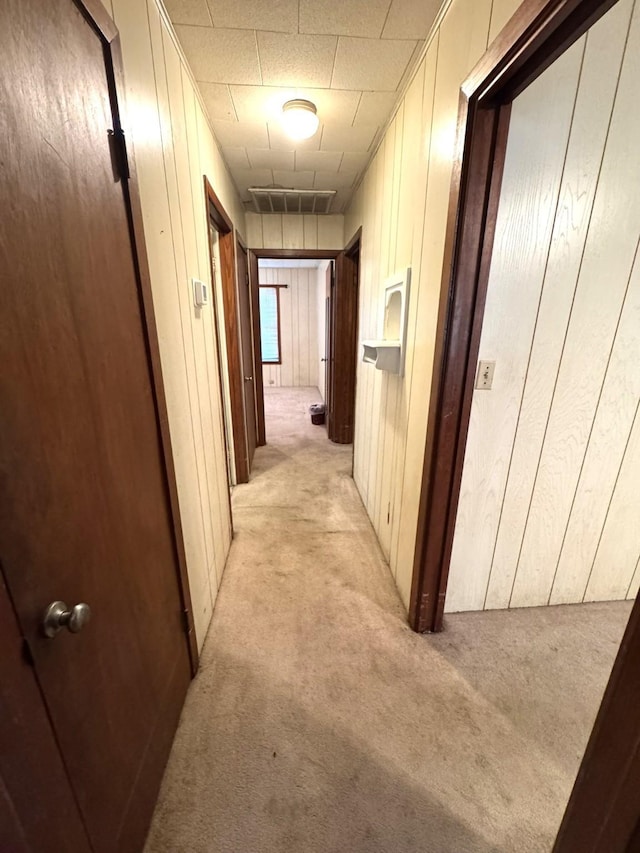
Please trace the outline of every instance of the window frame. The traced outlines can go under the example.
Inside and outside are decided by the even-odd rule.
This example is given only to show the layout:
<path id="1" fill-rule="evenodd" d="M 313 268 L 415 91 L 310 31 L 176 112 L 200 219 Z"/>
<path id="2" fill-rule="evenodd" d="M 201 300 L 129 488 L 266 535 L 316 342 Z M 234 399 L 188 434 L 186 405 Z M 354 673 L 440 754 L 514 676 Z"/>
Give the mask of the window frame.
<path id="1" fill-rule="evenodd" d="M 260 351 L 261 363 L 263 366 L 278 365 L 282 364 L 281 326 L 281 316 L 280 293 L 280 289 L 288 286 L 284 284 L 265 284 L 259 283 L 259 291 L 266 289 L 271 289 L 275 290 L 276 296 L 276 316 L 277 334 L 278 356 L 278 360 L 264 360 L 262 350 L 262 342 Z M 261 316 L 260 318 L 260 324 L 261 342 L 263 337 L 262 334 Z"/>

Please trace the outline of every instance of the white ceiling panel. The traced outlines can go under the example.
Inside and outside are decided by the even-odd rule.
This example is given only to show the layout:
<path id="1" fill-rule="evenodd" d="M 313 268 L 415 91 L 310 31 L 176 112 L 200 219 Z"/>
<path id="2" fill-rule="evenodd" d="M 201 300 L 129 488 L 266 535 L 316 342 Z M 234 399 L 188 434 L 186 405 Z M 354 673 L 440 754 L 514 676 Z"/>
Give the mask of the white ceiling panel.
<path id="1" fill-rule="evenodd" d="M 340 166 L 340 171 L 352 171 L 359 172 L 363 170 L 368 163 L 370 155 L 368 152 L 345 152 Z"/>
<path id="2" fill-rule="evenodd" d="M 382 38 L 397 39 L 426 39 L 442 4 L 442 0 L 393 0 L 382 34 Z"/>
<path id="3" fill-rule="evenodd" d="M 300 171 L 307 170 L 316 171 L 337 172 L 343 156 L 342 152 L 324 151 L 297 151 L 295 155 L 295 169 Z"/>
<path id="4" fill-rule="evenodd" d="M 207 5 L 206 0 L 165 0 L 165 5 L 172 21 L 174 25 L 179 24 L 210 27 L 212 24 Z"/>
<path id="5" fill-rule="evenodd" d="M 286 188 L 307 189 L 313 187 L 315 173 L 312 171 L 296 171 L 274 170 L 273 175 L 274 183 L 282 186 Z"/>
<path id="6" fill-rule="evenodd" d="M 165 0 L 179 39 L 200 89 L 209 119 L 242 198 L 250 205 L 246 186 L 278 184 L 298 189 L 334 189 L 339 193 L 331 211 L 343 210 L 360 175 L 369 163 L 373 146 L 397 103 L 403 87 L 420 52 L 422 41 L 432 24 L 441 0 L 232 0 Z M 308 140 L 295 141 L 286 134 L 281 123 L 283 103 L 294 98 L 305 98 L 315 103 L 320 123 L 317 133 Z"/>
<path id="7" fill-rule="evenodd" d="M 275 31 L 280 32 L 296 32 L 298 28 L 298 0 L 207 0 L 214 26 L 242 29 Z"/>
<path id="8" fill-rule="evenodd" d="M 326 87 L 330 86 L 334 58 L 336 50 L 336 38 L 332 36 L 315 36 L 262 32 L 258 32 L 257 36 L 262 74 L 262 81 L 265 85 Z M 355 88 L 348 86 L 343 86 L 339 88 Z"/>
<path id="9" fill-rule="evenodd" d="M 270 122 L 268 125 L 270 147 L 275 150 L 293 151 L 310 150 L 318 150 L 320 147 L 320 142 L 323 131 L 323 126 L 321 125 L 317 132 L 309 139 L 298 141 L 293 141 L 284 131 L 279 122 Z"/>
<path id="10" fill-rule="evenodd" d="M 354 121 L 354 125 L 379 125 L 383 124 L 390 113 L 397 100 L 397 92 L 363 92 L 361 100 Z"/>
<path id="11" fill-rule="evenodd" d="M 228 166 L 232 169 L 250 169 L 250 164 L 248 159 L 247 150 L 243 147 L 239 147 L 235 148 L 231 147 L 223 147 L 222 152 Z"/>
<path id="12" fill-rule="evenodd" d="M 310 100 L 315 104 L 323 122 L 334 122 L 340 124 L 352 125 L 359 104 L 361 93 L 356 91 L 321 89 L 306 87 L 281 87 L 232 85 L 230 89 L 237 116 L 240 121 L 262 120 L 267 121 L 280 121 L 283 104 L 290 99 L 303 98 Z"/>
<path id="13" fill-rule="evenodd" d="M 223 147 L 242 147 L 265 148 L 269 148 L 269 138 L 267 132 L 267 126 L 263 123 L 259 123 L 220 121 L 212 121 L 213 129 L 218 140 Z"/>
<path id="14" fill-rule="evenodd" d="M 321 150 L 326 151 L 343 151 L 367 152 L 372 142 L 377 131 L 377 127 L 363 125 L 353 127 L 331 126 L 325 126 L 321 142 Z"/>
<path id="15" fill-rule="evenodd" d="M 217 120 L 235 121 L 237 117 L 231 98 L 228 85 L 217 83 L 201 82 L 199 85 L 209 117 L 212 121 Z"/>
<path id="16" fill-rule="evenodd" d="M 252 169 L 272 169 L 293 170 L 295 155 L 293 151 L 278 151 L 270 149 L 256 149 L 250 148 L 247 152 Z"/>
<path id="17" fill-rule="evenodd" d="M 323 172 L 319 171 L 315 173 L 314 188 L 319 189 L 350 189 L 353 185 L 357 177 L 357 173 L 353 172 Z"/>
<path id="18" fill-rule="evenodd" d="M 261 83 L 261 77 L 254 32 L 246 30 L 215 29 L 207 27 L 177 26 L 176 31 L 192 70 L 198 82 L 240 83 L 257 84 Z"/>
<path id="19" fill-rule="evenodd" d="M 333 34 L 377 38 L 381 36 L 390 5 L 390 0 L 332 0 L 300 0 L 300 16 L 299 29 L 300 33 L 325 34 Z"/>
<path id="20" fill-rule="evenodd" d="M 417 41 L 384 40 L 375 40 L 339 37 L 331 86 L 335 88 L 344 89 L 378 91 L 396 91 L 415 49 Z"/>

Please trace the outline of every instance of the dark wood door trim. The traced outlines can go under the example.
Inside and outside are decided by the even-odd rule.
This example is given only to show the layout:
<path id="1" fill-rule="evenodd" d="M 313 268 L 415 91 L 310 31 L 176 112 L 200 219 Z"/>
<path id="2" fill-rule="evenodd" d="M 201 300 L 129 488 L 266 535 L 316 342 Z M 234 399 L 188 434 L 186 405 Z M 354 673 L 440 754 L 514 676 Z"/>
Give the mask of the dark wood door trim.
<path id="1" fill-rule="evenodd" d="M 621 644 L 587 748 L 552 853 L 638 853 L 640 837 L 640 730 L 638 724 L 638 709 L 640 705 L 640 597 L 635 604 Z"/>
<path id="2" fill-rule="evenodd" d="M 329 438 L 336 443 L 353 444 L 354 432 L 358 326 L 360 230 L 350 242 L 347 249 L 337 257 L 335 267 L 335 283 L 333 289 L 331 320 L 332 327 L 330 339 L 333 345 L 330 355 L 332 391 L 331 396 L 331 414 L 328 425 Z"/>
<path id="3" fill-rule="evenodd" d="M 236 482 L 245 483 L 249 481 L 249 468 L 244 403 L 243 373 L 240 346 L 240 336 L 236 274 L 236 254 L 233 224 L 205 175 L 204 186 L 206 207 L 209 220 L 219 235 L 219 242 L 224 320 L 231 415 Z"/>
<path id="4" fill-rule="evenodd" d="M 122 150 L 127 179 L 123 180 L 123 191 L 127 208 L 132 248 L 140 290 L 142 315 L 144 319 L 146 344 L 150 360 L 158 428 L 163 455 L 166 484 L 171 514 L 179 583 L 192 675 L 197 674 L 199 655 L 193 613 L 173 453 L 170 432 L 151 282 L 147 253 L 133 142 L 127 138 Z M 126 94 L 121 47 L 118 31 L 100 0 L 73 0 L 80 10 L 101 36 L 104 46 L 105 58 L 114 122 L 114 131 L 126 139 L 122 128 L 133 126 L 127 117 Z"/>
<path id="5" fill-rule="evenodd" d="M 255 254 L 258 259 L 280 259 L 284 260 L 293 259 L 336 259 L 343 249 L 317 250 L 271 249 L 252 248 L 251 251 Z"/>
<path id="6" fill-rule="evenodd" d="M 259 281 L 258 258 L 252 250 L 248 250 L 248 262 L 250 282 L 250 295 L 252 318 L 254 356 L 254 366 L 256 410 L 257 446 L 264 446 L 266 442 L 263 375 L 260 322 L 259 303 Z"/>
<path id="7" fill-rule="evenodd" d="M 461 87 L 456 152 L 451 187 L 425 451 L 409 617 L 411 627 L 418 632 L 441 631 L 462 470 L 487 286 L 489 267 L 512 100 L 617 1 L 613 0 L 525 0 Z"/>

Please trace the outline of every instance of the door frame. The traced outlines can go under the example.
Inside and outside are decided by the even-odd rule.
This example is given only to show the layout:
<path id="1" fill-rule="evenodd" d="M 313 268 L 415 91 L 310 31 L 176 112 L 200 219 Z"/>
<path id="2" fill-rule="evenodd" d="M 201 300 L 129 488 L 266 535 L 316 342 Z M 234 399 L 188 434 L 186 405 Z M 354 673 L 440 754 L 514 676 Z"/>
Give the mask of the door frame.
<path id="1" fill-rule="evenodd" d="M 265 434 L 264 394 L 261 355 L 261 341 L 259 317 L 259 287 L 257 269 L 257 260 L 240 235 L 236 232 L 237 245 L 247 254 L 247 270 L 249 278 L 249 291 L 250 321 L 252 332 L 252 371 L 254 379 L 255 412 L 256 432 L 256 446 L 262 446 L 266 443 Z"/>
<path id="2" fill-rule="evenodd" d="M 143 331 L 151 369 L 152 388 L 164 465 L 164 474 L 172 524 L 172 532 L 181 602 L 192 677 L 198 672 L 199 654 L 195 630 L 184 540 L 169 423 L 151 281 L 146 245 L 133 142 L 126 138 L 123 128 L 132 126 L 128 119 L 126 93 L 120 40 L 117 28 L 100 0 L 74 0 L 77 7 L 97 32 L 103 43 L 111 106 L 114 119 L 114 137 L 121 142 L 118 146 L 124 201 L 128 219 L 132 252 L 140 296 Z"/>
<path id="3" fill-rule="evenodd" d="M 336 443 L 351 444 L 354 440 L 356 383 L 358 340 L 358 324 L 360 259 L 362 235 L 361 226 L 348 242 L 344 250 L 338 257 L 335 264 L 335 280 L 332 297 L 333 352 L 330 353 L 331 367 L 330 373 L 332 385 L 333 416 L 329 423 L 329 438 Z M 340 371 L 335 370 L 335 363 L 340 364 Z"/>
<path id="4" fill-rule="evenodd" d="M 220 268 L 220 277 L 222 288 L 223 316 L 226 344 L 226 357 L 232 432 L 232 445 L 235 467 L 235 483 L 247 483 L 249 479 L 249 468 L 244 404 L 243 378 L 240 345 L 240 328 L 238 310 L 236 240 L 233 223 L 206 176 L 204 176 L 205 207 L 207 214 L 207 223 L 212 225 L 219 235 Z M 212 280 L 212 286 L 215 285 L 213 265 L 214 259 L 209 246 Z M 213 296 L 216 324 L 216 335 L 218 336 L 218 314 Z"/>
<path id="5" fill-rule="evenodd" d="M 346 370 L 339 373 L 345 378 L 339 388 L 333 388 L 334 411 L 338 413 L 328 425 L 328 437 L 335 443 L 353 443 L 354 426 L 356 366 L 357 350 L 357 333 L 358 289 L 345 289 L 344 285 L 351 273 L 353 265 L 352 256 L 360 251 L 361 229 L 359 229 L 344 249 L 313 250 L 309 249 L 274 249 L 252 248 L 251 253 L 257 282 L 258 259 L 290 260 L 331 260 L 335 262 L 334 317 L 336 340 L 340 342 L 338 353 L 339 357 L 347 366 Z M 264 413 L 264 390 L 261 388 L 261 398 L 259 403 Z M 336 371 L 330 370 L 335 384 Z"/>
<path id="6" fill-rule="evenodd" d="M 442 631 L 445 600 L 475 376 L 508 133 L 512 101 L 557 58 L 615 4 L 618 0 L 525 0 L 461 86 L 454 165 L 451 184 L 425 448 L 409 614 L 410 625 L 417 633 Z"/>

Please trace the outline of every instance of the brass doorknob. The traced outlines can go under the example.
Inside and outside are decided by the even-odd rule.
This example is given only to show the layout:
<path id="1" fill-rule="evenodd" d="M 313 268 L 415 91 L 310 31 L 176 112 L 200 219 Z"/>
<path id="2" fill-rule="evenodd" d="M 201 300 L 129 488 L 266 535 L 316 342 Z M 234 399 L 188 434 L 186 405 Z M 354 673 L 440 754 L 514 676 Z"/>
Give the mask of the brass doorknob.
<path id="1" fill-rule="evenodd" d="M 244 380 L 248 382 L 253 380 L 253 377 L 251 376 L 244 376 Z"/>
<path id="2" fill-rule="evenodd" d="M 90 619 L 91 614 L 91 610 L 88 604 L 84 603 L 80 603 L 69 609 L 64 601 L 54 601 L 46 609 L 43 618 L 43 631 L 46 637 L 50 638 L 54 638 L 62 628 L 66 627 L 71 633 L 77 633 L 81 631 Z"/>

